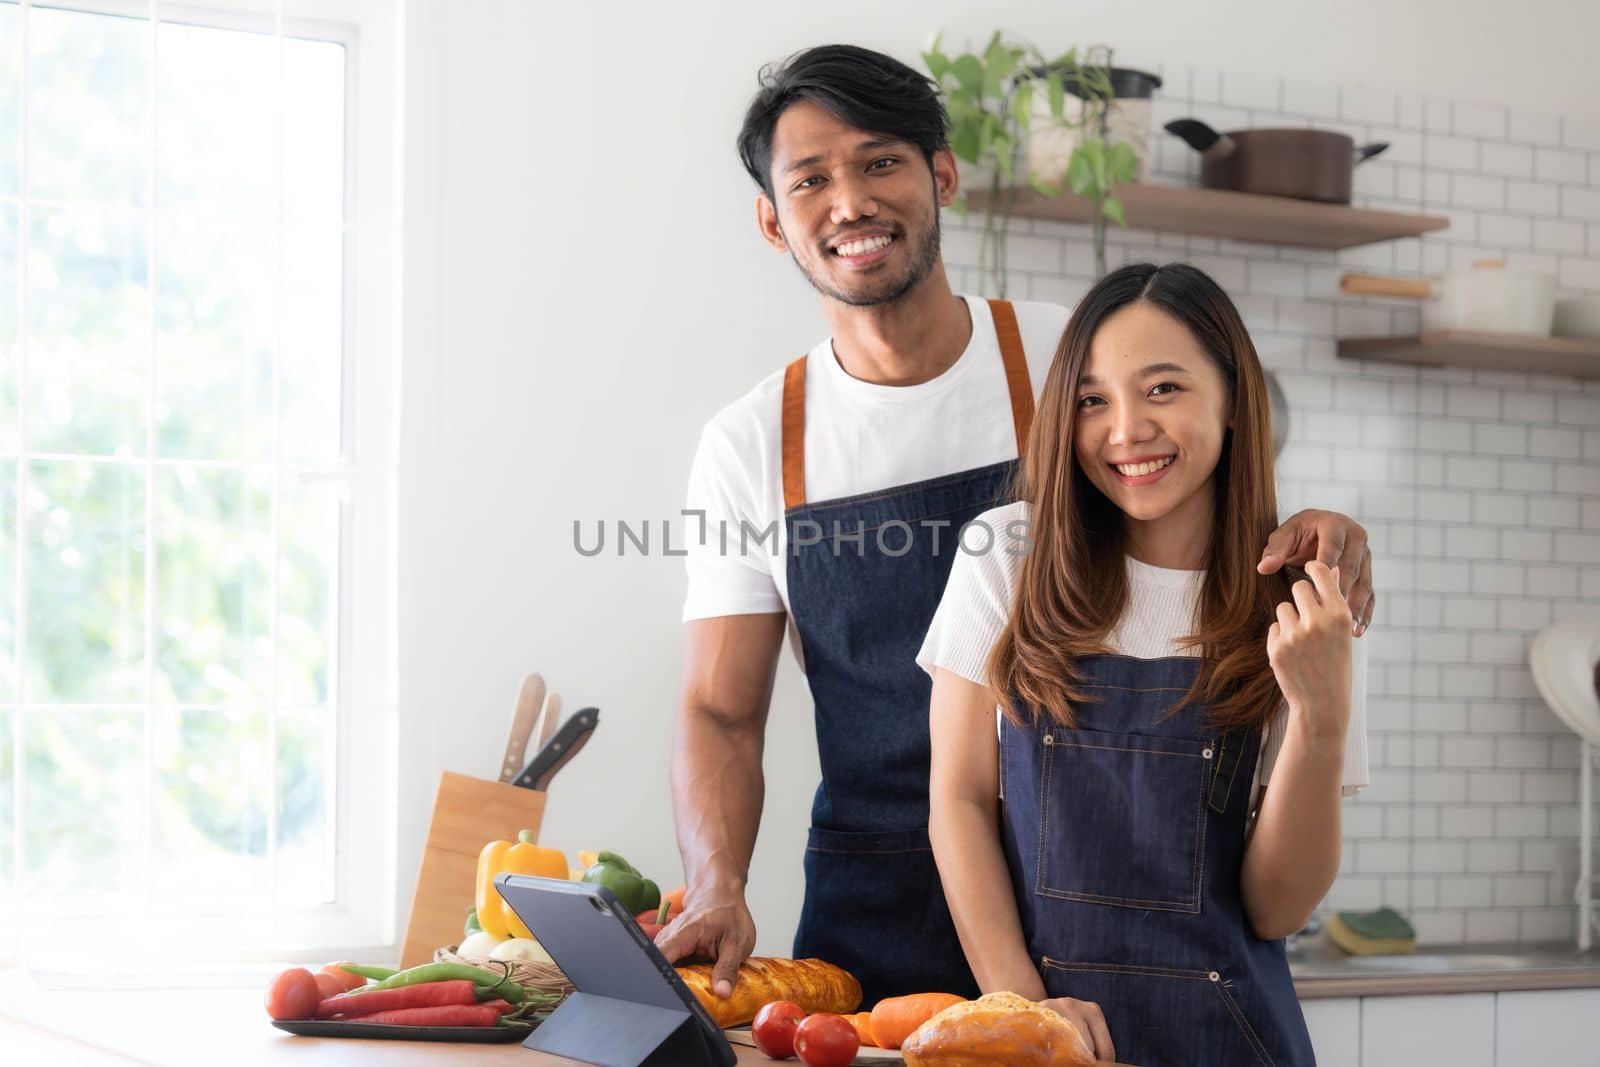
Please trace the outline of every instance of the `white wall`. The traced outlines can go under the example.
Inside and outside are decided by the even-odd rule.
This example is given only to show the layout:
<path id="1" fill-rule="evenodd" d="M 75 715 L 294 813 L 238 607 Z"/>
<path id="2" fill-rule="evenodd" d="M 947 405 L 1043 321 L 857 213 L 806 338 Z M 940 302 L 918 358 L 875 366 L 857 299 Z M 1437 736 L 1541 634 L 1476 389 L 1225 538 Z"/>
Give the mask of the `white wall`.
<path id="1" fill-rule="evenodd" d="M 401 709 L 398 900 L 403 917 L 438 770 L 489 773 L 497 762 L 519 676 L 538 668 L 568 699 L 603 708 L 603 728 L 553 788 L 543 839 L 565 849 L 615 847 L 667 882 L 679 876 L 665 774 L 678 675 L 681 560 L 577 556 L 571 522 L 672 517 L 701 422 L 763 375 L 814 342 L 823 328 L 812 294 L 790 266 L 760 245 L 752 223 L 752 192 L 731 143 L 760 64 L 806 45 L 841 39 L 887 50 L 909 61 L 936 29 L 953 43 L 1003 24 L 1054 51 L 1072 43 L 1115 42 L 1121 61 L 1176 68 L 1188 65 L 1507 103 L 1529 110 L 1600 113 L 1587 43 L 1600 38 L 1600 7 L 1561 0 L 1394 3 L 1354 0 L 1339 6 L 1269 3 L 1090 5 L 990 3 L 983 14 L 950 1 L 872 6 L 828 0 L 792 10 L 745 3 L 592 6 L 417 0 L 408 3 L 404 409 L 400 486 Z M 816 767 L 804 684 L 785 660 L 769 732 L 768 804 L 751 888 L 763 952 L 786 954 L 800 895 L 800 852 Z"/>

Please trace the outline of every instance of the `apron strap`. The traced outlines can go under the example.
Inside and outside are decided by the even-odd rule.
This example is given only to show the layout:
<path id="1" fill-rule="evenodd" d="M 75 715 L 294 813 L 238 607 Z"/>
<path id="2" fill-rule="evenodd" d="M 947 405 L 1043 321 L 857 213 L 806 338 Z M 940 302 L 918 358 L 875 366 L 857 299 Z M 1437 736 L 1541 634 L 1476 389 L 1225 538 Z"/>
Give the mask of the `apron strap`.
<path id="1" fill-rule="evenodd" d="M 804 450 L 806 356 L 802 355 L 786 367 L 782 399 L 781 432 L 781 470 L 785 510 L 790 510 L 805 503 Z"/>
<path id="2" fill-rule="evenodd" d="M 804 443 L 806 355 L 791 362 L 786 369 L 783 389 L 781 424 L 781 459 L 784 505 L 787 511 L 805 503 Z M 1009 301 L 990 299 L 988 303 L 993 317 L 1008 389 L 1019 458 L 1023 456 L 1034 412 L 1033 390 L 1014 310 Z"/>
<path id="3" fill-rule="evenodd" d="M 1014 308 L 1009 301 L 990 299 L 988 303 L 993 317 L 1006 377 L 1012 412 L 1019 459 L 1025 456 L 1027 440 L 1034 412 L 1033 390 Z"/>

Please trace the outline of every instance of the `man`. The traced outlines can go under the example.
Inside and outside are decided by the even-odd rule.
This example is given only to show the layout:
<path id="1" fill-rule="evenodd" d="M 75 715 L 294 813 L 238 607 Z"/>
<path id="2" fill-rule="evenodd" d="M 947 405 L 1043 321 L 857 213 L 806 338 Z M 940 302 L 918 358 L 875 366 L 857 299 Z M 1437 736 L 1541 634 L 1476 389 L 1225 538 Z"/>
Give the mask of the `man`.
<path id="1" fill-rule="evenodd" d="M 691 474 L 687 506 L 706 512 L 702 545 L 690 552 L 684 685 L 672 766 L 676 826 L 689 884 L 685 914 L 664 933 L 659 946 L 669 959 L 701 954 L 715 959 L 714 989 L 726 997 L 756 937 L 744 890 L 761 811 L 763 737 L 774 672 L 788 625 L 813 697 L 822 774 L 805 859 L 806 893 L 793 954 L 826 958 L 860 978 L 868 1005 L 885 996 L 932 990 L 977 995 L 942 893 L 928 840 L 929 682 L 913 660 L 936 607 L 965 523 L 1006 498 L 1032 415 L 1033 401 L 1069 314 L 1057 305 L 993 302 L 953 295 L 939 252 L 939 211 L 957 196 L 957 167 L 945 140 L 944 109 L 930 80 L 890 57 L 852 46 L 827 46 L 801 53 L 764 78 L 739 134 L 739 154 L 758 187 L 757 224 L 770 247 L 789 255 L 817 293 L 832 336 L 721 412 L 706 426 Z M 1365 531 L 1344 516 L 1303 511 L 1271 535 L 1261 561 L 1263 573 L 1314 558 L 1341 565 L 1354 616 L 1363 630 L 1373 609 Z"/>

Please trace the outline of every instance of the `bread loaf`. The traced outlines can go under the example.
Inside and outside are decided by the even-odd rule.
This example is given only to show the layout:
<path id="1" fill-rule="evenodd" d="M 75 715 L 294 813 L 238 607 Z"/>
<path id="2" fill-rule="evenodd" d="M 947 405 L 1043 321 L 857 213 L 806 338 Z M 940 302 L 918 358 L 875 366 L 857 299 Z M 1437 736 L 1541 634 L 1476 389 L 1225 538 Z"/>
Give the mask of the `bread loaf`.
<path id="1" fill-rule="evenodd" d="M 998 992 L 945 1009 L 918 1028 L 900 1047 L 907 1067 L 1094 1067 L 1095 1061 L 1091 1041 L 1070 1021 L 1056 1012 L 1010 992 Z"/>
<path id="2" fill-rule="evenodd" d="M 808 1014 L 822 1012 L 845 1014 L 854 1012 L 861 1002 L 862 992 L 859 982 L 844 969 L 818 959 L 797 960 L 753 957 L 743 962 L 731 997 L 724 1000 L 714 994 L 711 964 L 679 966 L 676 971 L 719 1026 L 726 1028 L 750 1023 L 762 1006 L 773 1001 L 786 1000 L 796 1003 Z"/>

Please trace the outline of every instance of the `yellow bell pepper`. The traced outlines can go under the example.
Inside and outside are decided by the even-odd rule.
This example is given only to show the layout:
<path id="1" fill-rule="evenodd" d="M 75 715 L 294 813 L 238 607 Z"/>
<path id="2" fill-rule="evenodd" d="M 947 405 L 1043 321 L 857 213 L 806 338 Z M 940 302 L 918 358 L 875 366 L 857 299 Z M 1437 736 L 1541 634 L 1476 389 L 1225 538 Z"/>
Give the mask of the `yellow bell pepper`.
<path id="1" fill-rule="evenodd" d="M 497 938 L 517 937 L 530 938 L 532 934 L 499 895 L 493 884 L 496 875 L 503 872 L 566 879 L 568 872 L 567 858 L 560 850 L 539 847 L 531 830 L 521 830 L 515 843 L 502 840 L 488 842 L 480 853 L 477 870 L 475 901 L 480 924 L 486 932 Z"/>

